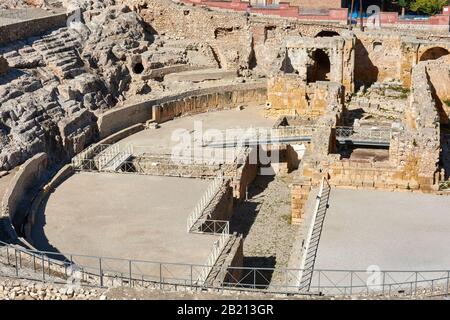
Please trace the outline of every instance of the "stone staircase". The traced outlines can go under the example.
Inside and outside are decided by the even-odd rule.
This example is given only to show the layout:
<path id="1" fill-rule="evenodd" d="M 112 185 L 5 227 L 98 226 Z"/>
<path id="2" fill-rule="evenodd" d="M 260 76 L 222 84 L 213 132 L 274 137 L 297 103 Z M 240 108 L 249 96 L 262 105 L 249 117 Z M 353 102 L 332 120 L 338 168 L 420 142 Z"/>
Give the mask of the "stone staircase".
<path id="1" fill-rule="evenodd" d="M 49 34 L 34 42 L 32 46 L 43 58 L 48 67 L 54 72 L 56 76 L 62 80 L 67 79 L 72 79 L 79 75 L 85 73 L 84 65 L 78 54 L 78 49 L 80 46 L 79 40 L 75 38 L 67 28 L 63 28 Z"/>

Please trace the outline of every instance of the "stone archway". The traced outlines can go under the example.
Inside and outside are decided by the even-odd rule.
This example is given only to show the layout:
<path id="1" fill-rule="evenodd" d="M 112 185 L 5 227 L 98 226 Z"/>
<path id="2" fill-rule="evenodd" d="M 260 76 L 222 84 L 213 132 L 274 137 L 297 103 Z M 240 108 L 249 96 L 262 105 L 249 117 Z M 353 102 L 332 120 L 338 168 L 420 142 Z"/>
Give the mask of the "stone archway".
<path id="1" fill-rule="evenodd" d="M 441 58 L 442 56 L 449 55 L 450 53 L 447 49 L 440 47 L 433 47 L 428 49 L 424 52 L 422 54 L 420 57 L 419 61 L 423 61 L 434 60 Z"/>
<path id="2" fill-rule="evenodd" d="M 313 64 L 308 67 L 307 76 L 307 82 L 310 83 L 320 81 L 330 81 L 331 64 L 330 59 L 328 55 L 324 50 L 320 49 L 316 49 L 312 54 L 311 58 L 313 59 Z"/>
<path id="3" fill-rule="evenodd" d="M 315 38 L 324 37 L 330 37 L 339 36 L 341 35 L 337 32 L 332 30 L 321 30 L 317 35 L 316 33 Z"/>

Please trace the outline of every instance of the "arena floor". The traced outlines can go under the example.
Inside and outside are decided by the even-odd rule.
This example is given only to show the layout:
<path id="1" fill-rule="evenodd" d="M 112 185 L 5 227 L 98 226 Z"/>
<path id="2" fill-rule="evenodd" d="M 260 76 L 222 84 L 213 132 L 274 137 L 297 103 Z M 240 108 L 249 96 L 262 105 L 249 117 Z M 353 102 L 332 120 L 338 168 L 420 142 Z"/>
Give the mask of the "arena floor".
<path id="1" fill-rule="evenodd" d="M 273 118 L 266 118 L 264 114 L 264 106 L 250 106 L 240 110 L 234 109 L 228 110 L 209 112 L 178 118 L 161 124 L 160 128 L 141 131 L 120 141 L 119 145 L 124 148 L 128 145 L 143 146 L 148 147 L 152 153 L 159 153 L 172 154 L 172 148 L 181 142 L 173 138 L 179 136 L 175 133 L 183 129 L 190 133 L 193 139 L 195 134 L 195 129 L 206 131 L 212 129 L 221 130 L 230 129 L 245 129 L 251 127 L 272 127 L 277 119 Z"/>
<path id="2" fill-rule="evenodd" d="M 186 233 L 187 218 L 209 184 L 208 180 L 123 174 L 95 173 L 77 173 L 59 186 L 43 206 L 32 231 L 33 244 L 40 250 L 56 250 L 63 253 L 73 253 L 109 257 L 155 261 L 194 264 L 204 264 L 218 236 Z M 89 259 L 84 259 L 84 263 L 90 263 Z"/>
<path id="3" fill-rule="evenodd" d="M 450 201 L 450 197 L 408 192 L 397 192 L 366 190 L 356 190 L 332 188 L 330 196 L 329 207 L 325 219 L 319 244 L 315 266 L 316 269 L 333 269 L 364 270 L 373 265 L 379 266 L 381 270 L 429 270 L 450 269 Z"/>

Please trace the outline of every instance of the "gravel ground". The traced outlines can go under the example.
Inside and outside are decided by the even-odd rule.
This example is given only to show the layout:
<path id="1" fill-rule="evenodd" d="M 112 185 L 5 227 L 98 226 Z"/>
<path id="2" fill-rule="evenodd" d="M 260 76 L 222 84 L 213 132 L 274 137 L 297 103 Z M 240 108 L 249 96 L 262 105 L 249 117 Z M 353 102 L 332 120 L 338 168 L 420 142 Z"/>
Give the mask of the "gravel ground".
<path id="1" fill-rule="evenodd" d="M 291 210 L 291 203 L 289 183 L 292 181 L 292 175 L 279 175 L 275 177 L 267 176 L 258 176 L 249 189 L 249 200 L 237 206 L 230 225 L 232 230 L 243 234 L 245 238 L 244 241 L 244 263 L 246 267 L 256 267 L 283 268 L 287 266 L 295 236 L 298 231 L 298 226 L 290 224 Z"/>

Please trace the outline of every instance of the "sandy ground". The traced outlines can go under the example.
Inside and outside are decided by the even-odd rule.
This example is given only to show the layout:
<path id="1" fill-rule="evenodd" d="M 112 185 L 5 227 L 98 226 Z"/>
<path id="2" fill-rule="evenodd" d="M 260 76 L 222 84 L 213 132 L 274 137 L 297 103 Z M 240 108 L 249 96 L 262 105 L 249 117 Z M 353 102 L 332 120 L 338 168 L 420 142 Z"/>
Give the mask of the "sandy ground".
<path id="1" fill-rule="evenodd" d="M 213 135 L 215 130 L 236 129 L 245 129 L 249 127 L 272 127 L 276 119 L 272 118 L 266 118 L 264 115 L 264 106 L 253 106 L 240 110 L 236 109 L 203 113 L 187 117 L 183 117 L 172 120 L 162 124 L 160 128 L 151 130 L 144 130 L 128 137 L 120 141 L 119 144 L 123 149 L 128 145 L 132 144 L 136 146 L 147 146 L 152 153 L 162 153 L 171 154 L 173 146 L 179 146 L 182 141 L 182 134 L 187 133 L 187 141 L 189 142 L 195 138 L 208 131 Z"/>
<path id="2" fill-rule="evenodd" d="M 316 263 L 316 269 L 353 269 L 366 270 L 367 266 L 376 265 L 383 270 L 433 270 L 450 268 L 450 248 L 448 244 L 450 240 L 450 197 L 406 192 L 396 192 L 365 190 L 354 190 L 333 188 L 330 197 L 330 207 L 327 212 L 319 245 Z"/>
<path id="3" fill-rule="evenodd" d="M 39 216 L 32 232 L 34 245 L 41 250 L 57 250 L 64 253 L 73 253 L 109 257 L 180 263 L 204 264 L 218 236 L 191 234 L 186 231 L 187 217 L 210 183 L 206 180 L 121 174 L 95 173 L 78 173 L 61 184 L 43 205 L 44 210 Z M 120 271 L 128 271 L 128 263 L 111 260 L 103 260 L 103 268 L 116 268 Z M 133 263 L 133 271 L 138 272 L 150 271 L 159 273 L 159 267 L 155 264 Z M 167 266 L 164 269 L 166 275 L 185 274 L 187 267 Z M 78 261 L 84 264 L 98 266 L 98 260 L 78 257 Z"/>

